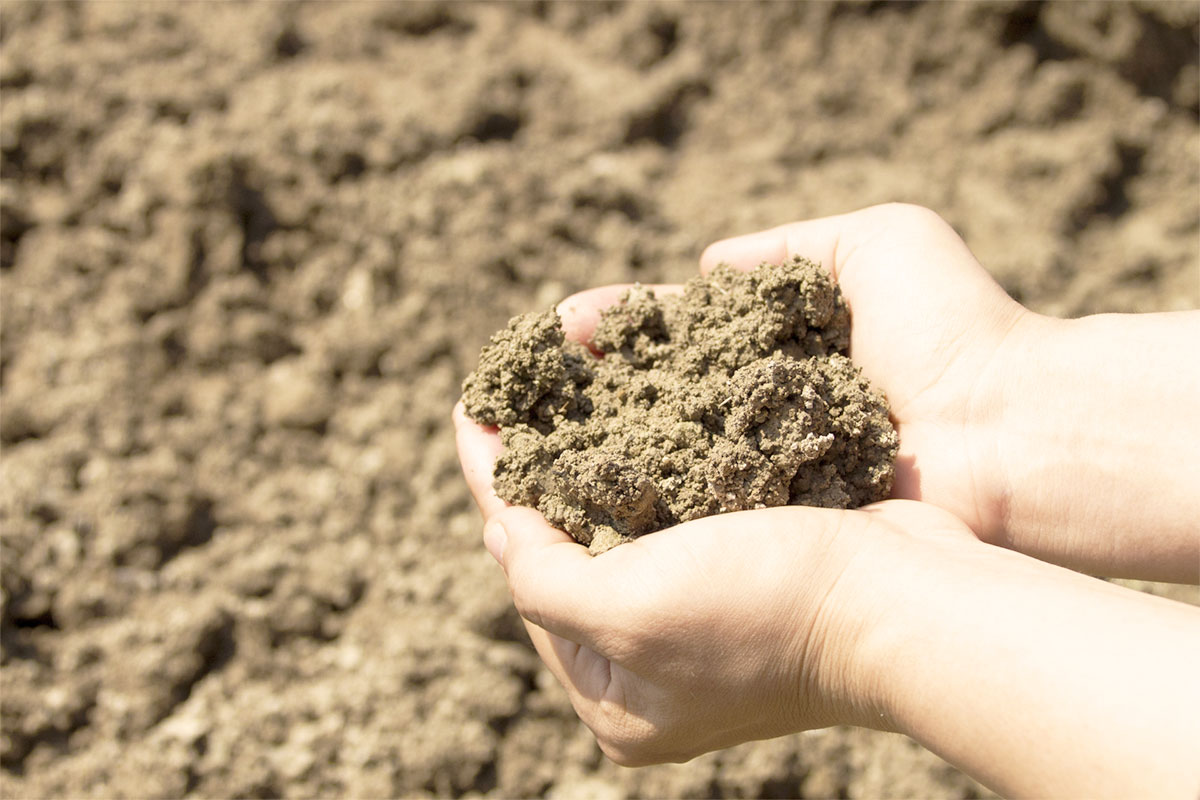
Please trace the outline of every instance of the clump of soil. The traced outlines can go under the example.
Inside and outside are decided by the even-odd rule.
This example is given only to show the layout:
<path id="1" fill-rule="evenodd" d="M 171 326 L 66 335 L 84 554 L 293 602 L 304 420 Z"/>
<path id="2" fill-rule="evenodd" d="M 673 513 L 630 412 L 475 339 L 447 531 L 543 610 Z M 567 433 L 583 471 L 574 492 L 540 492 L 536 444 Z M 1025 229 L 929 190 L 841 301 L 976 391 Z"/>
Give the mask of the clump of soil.
<path id="1" fill-rule="evenodd" d="M 499 426 L 505 451 L 495 465 L 495 491 L 508 502 L 538 508 L 548 520 L 597 553 L 647 533 L 711 514 L 788 504 L 851 508 L 886 498 L 890 492 L 898 441 L 883 394 L 872 387 L 848 357 L 850 317 L 839 289 L 820 266 L 798 256 L 788 263 L 741 273 L 725 266 L 688 283 L 681 294 L 661 297 L 638 285 L 603 313 L 591 343 L 601 357 L 565 337 L 555 311 L 519 315 L 483 349 L 479 367 L 463 384 L 466 412 L 479 423 Z"/>

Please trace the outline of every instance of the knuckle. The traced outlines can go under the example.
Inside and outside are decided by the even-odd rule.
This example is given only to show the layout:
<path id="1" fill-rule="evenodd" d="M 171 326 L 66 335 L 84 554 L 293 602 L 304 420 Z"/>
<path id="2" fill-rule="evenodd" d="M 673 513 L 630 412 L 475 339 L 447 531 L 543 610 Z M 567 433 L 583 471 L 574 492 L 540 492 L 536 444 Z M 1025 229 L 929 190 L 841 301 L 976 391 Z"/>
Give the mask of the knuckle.
<path id="1" fill-rule="evenodd" d="M 667 763 L 685 763 L 700 753 L 680 750 L 658 749 L 650 743 L 644 743 L 636 745 L 626 745 L 598 739 L 602 752 L 612 761 L 622 767 L 642 767 Z"/>
<path id="2" fill-rule="evenodd" d="M 601 739 L 602 740 L 598 740 L 600 749 L 607 758 L 619 766 L 629 768 L 639 767 L 649 765 L 638 759 L 630 752 Z"/>
<path id="3" fill-rule="evenodd" d="M 521 617 L 532 622 L 536 622 L 533 618 L 533 611 L 532 604 L 525 592 L 521 589 L 519 584 L 515 584 L 511 586 L 511 591 L 515 608 Z"/>
<path id="4" fill-rule="evenodd" d="M 514 604 L 520 616 L 537 625 L 541 626 L 544 613 L 543 602 L 536 589 L 536 583 L 532 583 L 526 579 L 526 569 L 523 561 L 517 560 L 509 565 L 508 574 L 509 589 L 512 595 Z"/>
<path id="5" fill-rule="evenodd" d="M 927 207 L 915 204 L 899 202 L 894 202 L 875 207 L 890 223 L 906 227 L 933 226 L 943 226 L 947 224 L 938 213 Z"/>
<path id="6" fill-rule="evenodd" d="M 707 750 L 697 739 L 695 727 L 661 707 L 651 710 L 649 714 L 631 713 L 627 706 L 602 704 L 591 708 L 591 719 L 586 722 L 592 730 L 602 751 L 613 762 L 625 767 L 640 767 L 671 762 L 681 763 L 691 760 Z M 675 722 L 662 724 L 663 711 Z"/>
<path id="7" fill-rule="evenodd" d="M 530 622 L 544 628 L 544 611 L 536 597 L 525 589 L 525 584 L 515 582 L 510 585 L 515 608 L 520 616 Z"/>
<path id="8" fill-rule="evenodd" d="M 651 723 L 638 717 L 633 716 L 622 710 L 614 710 L 602 709 L 593 727 L 598 742 L 603 752 L 616 763 L 622 766 L 643 766 L 664 761 L 657 754 L 657 744 L 661 738 L 661 732 Z"/>

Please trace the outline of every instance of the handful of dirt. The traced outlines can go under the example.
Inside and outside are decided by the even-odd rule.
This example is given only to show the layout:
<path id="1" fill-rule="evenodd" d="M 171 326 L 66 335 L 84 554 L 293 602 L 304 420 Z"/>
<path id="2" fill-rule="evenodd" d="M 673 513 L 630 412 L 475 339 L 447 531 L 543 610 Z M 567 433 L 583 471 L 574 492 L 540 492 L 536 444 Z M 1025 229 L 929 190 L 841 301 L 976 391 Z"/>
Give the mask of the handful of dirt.
<path id="1" fill-rule="evenodd" d="M 850 317 L 839 289 L 820 266 L 798 256 L 780 267 L 766 264 L 746 273 L 721 265 L 707 277 L 690 280 L 681 294 L 661 297 L 638 285 L 628 291 L 618 304 L 604 311 L 590 343 L 601 355 L 565 338 L 555 311 L 519 315 L 482 350 L 479 368 L 464 381 L 463 399 L 468 415 L 481 424 L 498 425 L 505 450 L 494 466 L 495 490 L 508 503 L 538 508 L 548 521 L 597 553 L 647 533 L 712 514 L 787 504 L 851 509 L 889 496 L 899 439 L 889 420 L 887 403 L 848 358 Z"/>

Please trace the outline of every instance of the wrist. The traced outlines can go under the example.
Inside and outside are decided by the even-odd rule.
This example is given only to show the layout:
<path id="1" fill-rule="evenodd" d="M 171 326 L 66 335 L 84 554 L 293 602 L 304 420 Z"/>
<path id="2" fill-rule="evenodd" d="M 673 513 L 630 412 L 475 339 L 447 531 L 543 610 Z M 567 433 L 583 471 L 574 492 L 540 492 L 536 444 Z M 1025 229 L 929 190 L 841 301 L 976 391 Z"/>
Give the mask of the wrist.
<path id="1" fill-rule="evenodd" d="M 978 523 L 975 533 L 983 541 L 1013 549 L 1012 531 L 1015 515 L 1022 511 L 1013 507 L 1023 496 L 1021 488 L 1015 485 L 1012 467 L 1028 456 L 1030 441 L 1019 432 L 1029 429 L 1026 420 L 1043 412 L 1044 393 L 1059 370 L 1055 365 L 1068 321 L 1044 316 L 1022 308 L 1008 333 L 996 346 L 993 356 L 981 373 L 969 400 L 967 418 L 967 444 L 972 466 L 971 473 L 976 480 L 975 501 Z"/>
<path id="2" fill-rule="evenodd" d="M 799 683 L 803 707 L 800 729 L 818 727 L 814 721 L 824 725 L 845 724 L 891 731 L 897 731 L 887 678 L 887 644 L 896 601 L 911 589 L 925 542 L 910 537 L 887 522 L 884 513 L 849 512 L 836 541 L 824 557 L 840 565 L 819 605 L 820 614 L 808 634 L 809 641 L 800 662 L 803 672 Z M 810 701 L 818 698 L 824 708 L 814 711 Z M 887 506 L 908 501 L 887 501 Z"/>
<path id="3" fill-rule="evenodd" d="M 1129 795 L 1134 787 L 1194 780 L 1194 772 L 1180 770 L 1196 734 L 1195 715 L 1187 712 L 1200 701 L 1191 678 L 1188 652 L 1197 624 L 1195 611 L 1181 604 L 1171 604 L 964 537 L 926 537 L 916 526 L 904 546 L 889 544 L 882 555 L 892 576 L 874 584 L 873 606 L 856 642 L 856 670 L 876 713 L 872 726 L 904 734 L 1002 794 Z M 1153 731 L 1154 747 L 1131 746 L 1128 730 Z M 1147 691 L 1113 691 L 1113 687 L 1141 687 Z"/>
<path id="4" fill-rule="evenodd" d="M 1089 574 L 1185 582 L 1197 579 L 1195 519 L 1200 507 L 1194 487 L 1179 466 L 1191 461 L 1200 433 L 1192 408 L 1199 382 L 1187 365 L 1192 361 L 1191 342 L 1200 331 L 1200 315 L 1099 315 L 1071 320 L 1053 319 L 1026 312 L 982 376 L 970 407 L 972 474 L 978 476 L 976 502 L 982 522 L 974 527 L 981 540 Z"/>
<path id="5" fill-rule="evenodd" d="M 955 536 L 940 531 L 937 521 L 924 522 L 919 518 L 883 539 L 869 561 L 864 562 L 859 591 L 863 601 L 857 609 L 853 672 L 859 692 L 858 716 L 851 723 L 886 731 L 901 733 L 925 744 L 926 712 L 937 702 L 938 682 L 929 680 L 938 670 L 931 662 L 952 657 L 956 647 L 970 647 L 960 622 L 973 615 L 962 607 L 970 604 L 971 588 L 992 584 L 997 570 L 1004 572 L 1009 561 L 1024 557 L 980 542 L 961 530 Z M 957 641 L 952 647 L 944 647 L 947 639 Z"/>

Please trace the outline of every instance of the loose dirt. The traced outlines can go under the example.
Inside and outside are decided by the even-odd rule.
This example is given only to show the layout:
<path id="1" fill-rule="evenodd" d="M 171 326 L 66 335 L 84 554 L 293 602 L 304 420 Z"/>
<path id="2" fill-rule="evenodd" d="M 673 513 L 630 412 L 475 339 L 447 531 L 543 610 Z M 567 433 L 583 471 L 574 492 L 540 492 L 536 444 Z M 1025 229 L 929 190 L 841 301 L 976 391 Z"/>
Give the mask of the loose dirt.
<path id="1" fill-rule="evenodd" d="M 616 797 L 979 796 L 981 788 L 904 738 L 840 728 L 745 745 L 682 764 L 625 770 L 606 761 L 530 648 L 481 533 L 454 451 L 450 410 L 489 336 L 512 317 L 596 284 L 681 283 L 695 275 L 698 253 L 713 239 L 895 199 L 925 204 L 944 214 L 1009 293 L 1041 312 L 1061 315 L 1196 307 L 1200 256 L 1200 20 L 1195 3 L 727 3 L 50 3 L 3 0 L 0 18 L 0 795 L 7 797 Z"/>
<path id="2" fill-rule="evenodd" d="M 483 349 L 479 368 L 465 380 L 463 401 L 469 416 L 485 425 L 498 425 L 505 451 L 495 464 L 496 492 L 510 503 L 539 508 L 549 521 L 598 554 L 641 535 L 712 514 L 791 504 L 851 509 L 889 496 L 898 441 L 883 394 L 873 389 L 848 357 L 850 317 L 840 292 L 821 266 L 799 257 L 784 265 L 765 265 L 745 274 L 720 265 L 709 277 L 690 280 L 681 294 L 660 298 L 638 285 L 602 314 L 591 342 L 599 358 L 581 343 L 566 341 L 556 312 L 518 316 Z"/>

